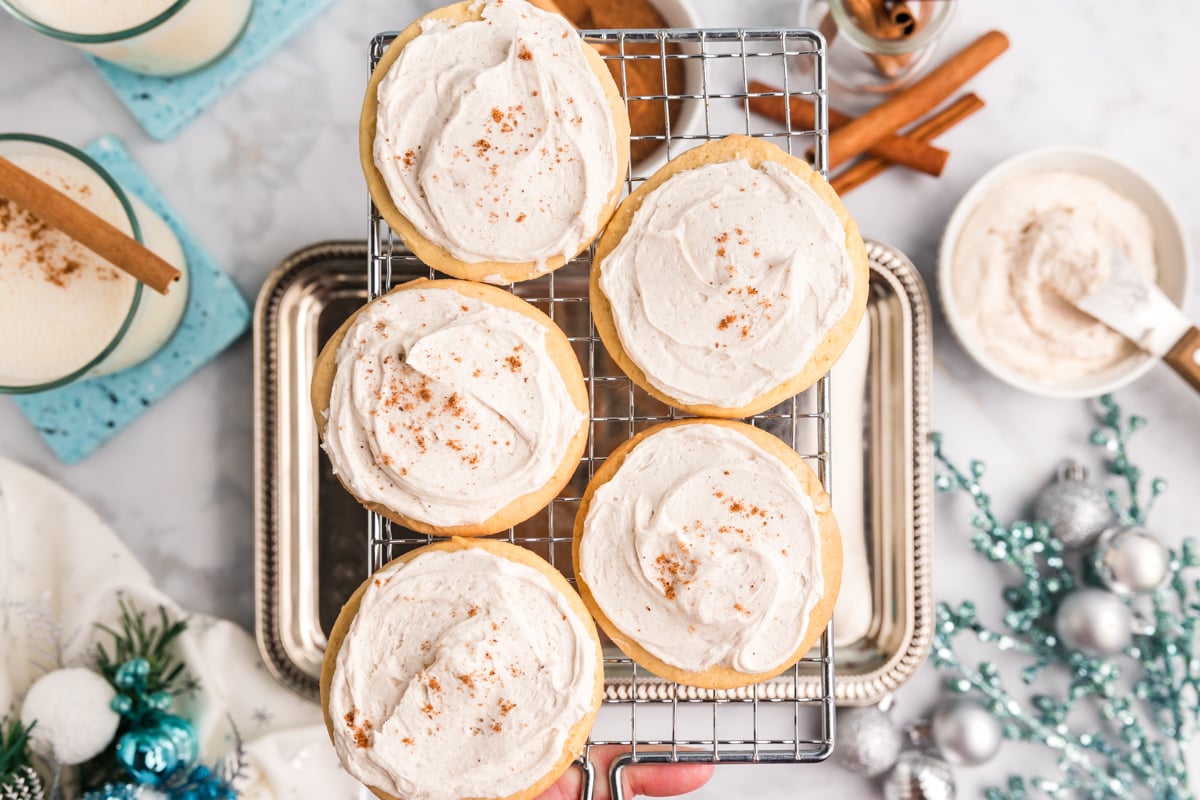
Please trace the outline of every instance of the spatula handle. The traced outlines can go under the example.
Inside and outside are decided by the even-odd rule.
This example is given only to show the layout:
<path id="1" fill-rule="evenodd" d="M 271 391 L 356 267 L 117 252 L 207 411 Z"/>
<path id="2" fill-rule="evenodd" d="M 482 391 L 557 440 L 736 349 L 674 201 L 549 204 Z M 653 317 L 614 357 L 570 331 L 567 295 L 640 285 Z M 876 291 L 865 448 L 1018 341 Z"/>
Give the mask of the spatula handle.
<path id="1" fill-rule="evenodd" d="M 1164 357 L 1164 361 L 1170 366 L 1194 388 L 1200 392 L 1200 329 L 1194 326 L 1186 332 Z"/>

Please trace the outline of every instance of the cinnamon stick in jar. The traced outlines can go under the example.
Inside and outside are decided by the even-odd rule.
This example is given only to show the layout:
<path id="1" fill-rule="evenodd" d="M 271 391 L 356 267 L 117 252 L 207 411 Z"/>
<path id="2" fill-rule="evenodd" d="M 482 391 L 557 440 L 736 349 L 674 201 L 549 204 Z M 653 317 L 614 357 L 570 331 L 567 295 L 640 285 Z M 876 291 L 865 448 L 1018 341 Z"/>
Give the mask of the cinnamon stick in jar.
<path id="1" fill-rule="evenodd" d="M 985 34 L 909 87 L 892 96 L 861 116 L 831 132 L 828 143 L 829 165 L 831 169 L 864 152 L 908 124 L 928 113 L 1006 50 L 1010 44 L 1007 36 L 1000 31 L 992 31 Z"/>
<path id="2" fill-rule="evenodd" d="M 906 2 L 887 3 L 883 0 L 844 0 L 845 8 L 862 31 L 873 38 L 885 41 L 905 40 L 916 31 L 919 22 Z M 912 60 L 912 53 L 890 54 L 867 52 L 867 56 L 874 64 L 880 73 L 888 77 L 898 76 Z"/>
<path id="3" fill-rule="evenodd" d="M 868 153 L 934 176 L 941 175 L 949 156 L 948 151 L 910 137 L 891 135 L 870 146 Z M 781 93 L 781 90 L 758 81 L 751 81 L 748 87 L 750 96 L 748 100 L 750 110 L 768 117 L 782 124 L 787 124 L 785 97 L 753 97 L 760 94 Z M 798 96 L 787 98 L 790 108 L 790 119 L 793 127 L 816 128 L 814 104 Z M 828 112 L 830 127 L 835 130 L 849 123 L 855 118 L 830 108 Z"/>

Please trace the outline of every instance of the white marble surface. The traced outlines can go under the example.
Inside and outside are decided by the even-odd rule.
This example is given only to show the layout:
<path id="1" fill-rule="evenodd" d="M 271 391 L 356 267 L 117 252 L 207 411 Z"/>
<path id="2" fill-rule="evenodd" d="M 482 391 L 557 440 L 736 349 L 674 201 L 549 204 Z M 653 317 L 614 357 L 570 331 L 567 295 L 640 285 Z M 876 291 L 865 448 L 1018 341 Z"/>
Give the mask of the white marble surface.
<path id="1" fill-rule="evenodd" d="M 356 124 L 365 72 L 365 42 L 378 30 L 401 25 L 437 3 L 426 0 L 344 0 L 172 142 L 161 145 L 146 138 L 79 53 L 35 36 L 0 14 L 0 129 L 43 133 L 81 144 L 102 133 L 119 134 L 196 233 L 251 299 L 269 270 L 289 252 L 319 239 L 363 237 L 366 201 L 355 148 Z M 954 154 L 941 180 L 895 172 L 851 194 L 848 203 L 866 235 L 905 250 L 931 281 L 938 238 L 955 202 L 976 177 L 1008 155 L 1046 144 L 1083 144 L 1104 148 L 1143 170 L 1161 189 L 1186 225 L 1194 253 L 1200 250 L 1200 201 L 1196 192 L 1200 109 L 1187 99 L 1200 64 L 1192 32 L 1200 26 L 1200 6 L 1183 0 L 1165 0 L 1113 13 L 1108 4 L 1028 0 L 988 3 L 964 1 L 945 46 L 953 47 L 994 26 L 1010 33 L 1013 49 L 972 84 L 989 107 L 941 140 Z M 0 453 L 30 464 L 64 483 L 99 509 L 182 605 L 252 624 L 252 496 L 251 354 L 248 336 L 88 460 L 70 468 L 58 463 L 11 404 L 0 400 Z M 1091 426 L 1085 404 L 1026 396 L 999 384 L 971 362 L 937 319 L 934 420 L 957 457 L 983 456 L 1002 516 L 1021 514 L 1033 491 L 1067 452 L 1091 456 L 1083 442 Z M 1169 540 L 1197 531 L 1191 494 L 1200 474 L 1200 400 L 1166 369 L 1157 368 L 1119 398 L 1152 420 L 1135 450 L 1144 463 L 1174 483 L 1154 516 L 1154 526 Z M 698 797 L 867 797 L 877 790 L 833 766 L 724 768 Z M 964 503 L 943 499 L 937 508 L 936 585 L 940 599 L 976 599 L 983 609 L 996 607 L 1001 575 L 970 551 Z M 797 4 L 789 0 L 690 0 L 702 24 L 714 26 L 793 24 Z M 964 798 L 1028 758 L 1024 750 L 1010 746 L 995 765 L 959 773 Z M 937 677 L 928 668 L 898 695 L 901 718 L 923 713 L 937 693 Z M 1200 314 L 1200 288 L 1195 287 L 1189 309 Z"/>

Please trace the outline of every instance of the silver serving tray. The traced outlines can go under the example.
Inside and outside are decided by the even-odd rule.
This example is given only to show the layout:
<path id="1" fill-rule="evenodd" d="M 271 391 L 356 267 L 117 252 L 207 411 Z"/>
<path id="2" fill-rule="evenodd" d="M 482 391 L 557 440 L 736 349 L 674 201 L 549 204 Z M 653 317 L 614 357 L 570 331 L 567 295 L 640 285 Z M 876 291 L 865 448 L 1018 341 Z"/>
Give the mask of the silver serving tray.
<path id="1" fill-rule="evenodd" d="M 870 242 L 871 290 L 865 327 L 833 372 L 834 438 L 837 457 L 831 464 L 833 495 L 846 546 L 845 575 L 836 619 L 836 699 L 841 704 L 875 703 L 914 675 L 929 651 L 933 621 L 931 593 L 931 479 L 928 449 L 930 330 L 928 297 L 915 268 L 901 253 Z M 307 697 L 316 699 L 326 637 L 344 601 L 368 574 L 365 542 L 367 512 L 337 483 L 321 450 L 308 401 L 311 372 L 322 343 L 366 298 L 367 246 L 358 242 L 331 242 L 312 245 L 290 256 L 272 272 L 261 291 L 255 308 L 256 636 L 266 665 L 284 685 Z M 629 675 L 618 664 L 605 672 L 608 699 L 667 699 L 674 685 Z M 815 673 L 811 684 L 791 678 L 758 685 L 754 696 L 779 699 L 813 695 L 818 687 Z M 747 690 L 712 693 L 679 686 L 680 698 L 739 697 Z"/>

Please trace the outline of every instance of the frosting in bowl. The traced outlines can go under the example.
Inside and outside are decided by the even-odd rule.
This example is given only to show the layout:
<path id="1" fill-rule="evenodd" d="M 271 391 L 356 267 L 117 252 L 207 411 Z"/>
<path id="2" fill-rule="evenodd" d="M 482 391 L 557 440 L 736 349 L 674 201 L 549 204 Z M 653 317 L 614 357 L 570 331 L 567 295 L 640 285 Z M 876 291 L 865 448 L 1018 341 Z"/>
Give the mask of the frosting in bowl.
<path id="1" fill-rule="evenodd" d="M 719 665 L 750 674 L 766 672 L 785 664 L 804 642 L 811 613 L 824 592 L 819 524 L 812 500 L 791 468 L 737 430 L 707 422 L 668 426 L 650 434 L 630 450 L 614 475 L 596 489 L 583 524 L 579 549 L 579 574 L 601 611 L 615 627 L 666 664 L 694 673 Z"/>
<path id="2" fill-rule="evenodd" d="M 407 518 L 440 527 L 480 524 L 516 499 L 545 486 L 565 458 L 586 417 L 575 405 L 558 367 L 547 348 L 546 336 L 560 333 L 523 314 L 446 288 L 410 288 L 389 293 L 363 308 L 338 347 L 324 442 L 335 473 L 359 499 L 384 505 Z"/>
<path id="3" fill-rule="evenodd" d="M 586 58 L 576 31 L 563 17 L 538 10 L 524 2 L 493 2 L 482 3 L 482 20 L 462 22 L 427 17 L 421 24 L 421 34 L 407 44 L 379 85 L 374 160 L 400 213 L 426 238 L 463 262 L 537 263 L 544 270 L 546 259 L 577 254 L 604 221 L 600 217 L 617 182 L 618 146 L 616 131 L 604 88 Z"/>
<path id="4" fill-rule="evenodd" d="M 1098 179 L 1065 170 L 1028 172 L 1010 178 L 985 195 L 964 226 L 954 251 L 952 284 L 965 332 L 1010 368 L 1041 381 L 1057 383 L 1099 373 L 1134 355 L 1136 348 L 1126 338 L 1080 310 L 1072 303 L 1106 280 L 1112 247 L 1120 249 L 1140 272 L 1153 279 L 1157 274 L 1152 226 L 1142 209 Z"/>
<path id="5" fill-rule="evenodd" d="M 592 711 L 599 669 L 594 634 L 557 589 L 537 570 L 474 546 L 464 550 L 430 550 L 384 568 L 374 575 L 337 655 L 328 701 L 337 752 L 348 772 L 364 783 L 406 800 L 455 800 L 466 797 L 504 797 L 530 787 L 554 767 L 566 748 L 571 729 Z"/>
<path id="6" fill-rule="evenodd" d="M 600 288 L 609 301 L 621 346 L 655 388 L 683 404 L 739 408 L 800 374 L 826 335 L 848 310 L 854 293 L 854 273 L 841 220 L 808 183 L 781 164 L 767 160 L 757 170 L 742 158 L 679 172 L 647 194 L 619 243 L 601 264 Z"/>

